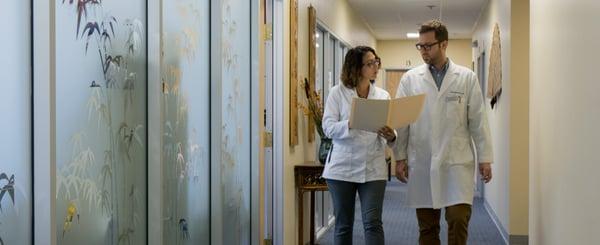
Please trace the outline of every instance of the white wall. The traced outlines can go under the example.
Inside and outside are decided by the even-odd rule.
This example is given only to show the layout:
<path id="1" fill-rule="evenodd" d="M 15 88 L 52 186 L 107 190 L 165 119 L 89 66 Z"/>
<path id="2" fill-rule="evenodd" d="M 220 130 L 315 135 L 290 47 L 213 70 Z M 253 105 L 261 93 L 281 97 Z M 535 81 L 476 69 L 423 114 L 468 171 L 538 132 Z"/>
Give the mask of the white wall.
<path id="1" fill-rule="evenodd" d="M 531 61 L 531 102 L 530 145 L 531 149 L 530 166 L 531 171 L 530 236 L 530 244 L 598 244 L 598 231 L 600 231 L 600 213 L 597 208 L 600 201 L 599 187 L 600 157 L 598 153 L 598 142 L 600 138 L 600 116 L 598 112 L 600 84 L 597 67 L 600 50 L 597 46 L 600 35 L 599 29 L 600 17 L 598 13 L 600 1 L 578 0 L 531 0 Z"/>
<path id="2" fill-rule="evenodd" d="M 510 52 L 511 48 L 510 43 L 510 1 L 490 0 L 479 19 L 473 36 L 473 40 L 477 40 L 479 45 L 474 51 L 474 59 L 476 62 L 478 55 L 485 50 L 485 71 L 486 83 L 488 78 L 490 50 L 494 25 L 498 23 L 500 30 L 501 46 L 502 68 L 502 94 L 500 99 L 493 110 L 489 110 L 488 116 L 493 140 L 494 162 L 492 167 L 493 171 L 493 178 L 491 182 L 485 185 L 485 197 L 491 208 L 498 218 L 504 231 L 508 233 L 509 215 L 509 178 L 510 152 L 510 100 L 511 96 L 510 65 Z M 489 109 L 489 98 L 485 101 Z"/>

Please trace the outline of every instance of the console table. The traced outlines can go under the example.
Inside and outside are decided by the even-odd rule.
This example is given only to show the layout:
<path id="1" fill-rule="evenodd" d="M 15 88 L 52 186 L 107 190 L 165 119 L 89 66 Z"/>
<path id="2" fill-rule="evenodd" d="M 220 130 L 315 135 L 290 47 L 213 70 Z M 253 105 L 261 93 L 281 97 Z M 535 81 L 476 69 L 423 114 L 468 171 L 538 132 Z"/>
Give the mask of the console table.
<path id="1" fill-rule="evenodd" d="M 296 188 L 297 188 L 298 200 L 297 206 L 299 209 L 298 243 L 300 245 L 304 245 L 303 240 L 303 228 L 304 222 L 303 217 L 304 213 L 303 206 L 303 197 L 305 192 L 310 192 L 310 245 L 314 244 L 315 240 L 314 220 L 315 204 L 315 191 L 327 191 L 328 189 L 325 179 L 321 178 L 324 166 L 316 163 L 307 163 L 300 165 L 296 165 L 294 169 Z"/>

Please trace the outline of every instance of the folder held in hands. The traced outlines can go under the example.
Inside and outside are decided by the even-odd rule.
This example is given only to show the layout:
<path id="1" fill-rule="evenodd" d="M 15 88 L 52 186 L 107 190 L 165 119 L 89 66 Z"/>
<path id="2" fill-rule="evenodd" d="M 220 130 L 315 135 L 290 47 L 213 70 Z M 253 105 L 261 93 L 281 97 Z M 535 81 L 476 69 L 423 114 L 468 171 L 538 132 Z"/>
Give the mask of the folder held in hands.
<path id="1" fill-rule="evenodd" d="M 371 99 L 353 98 L 349 126 L 353 129 L 359 129 L 373 132 L 377 132 L 382 127 L 386 125 L 393 129 L 404 127 L 417 120 L 423 108 L 425 98 L 425 94 L 387 100 L 379 100 Z"/>

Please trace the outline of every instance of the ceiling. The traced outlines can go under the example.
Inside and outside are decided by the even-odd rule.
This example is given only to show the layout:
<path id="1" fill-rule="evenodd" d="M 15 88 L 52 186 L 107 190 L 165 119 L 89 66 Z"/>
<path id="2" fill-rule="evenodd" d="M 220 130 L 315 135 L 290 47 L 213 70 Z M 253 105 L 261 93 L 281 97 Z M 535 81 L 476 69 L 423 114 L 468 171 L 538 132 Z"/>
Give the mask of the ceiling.
<path id="1" fill-rule="evenodd" d="M 361 16 L 371 29 L 377 40 L 407 39 L 406 33 L 411 32 L 417 32 L 420 23 L 435 18 L 439 18 L 441 9 L 442 20 L 446 25 L 449 31 L 450 39 L 461 39 L 465 38 L 470 39 L 476 22 L 483 8 L 489 0 L 386 0 L 347 0 L 357 14 Z"/>

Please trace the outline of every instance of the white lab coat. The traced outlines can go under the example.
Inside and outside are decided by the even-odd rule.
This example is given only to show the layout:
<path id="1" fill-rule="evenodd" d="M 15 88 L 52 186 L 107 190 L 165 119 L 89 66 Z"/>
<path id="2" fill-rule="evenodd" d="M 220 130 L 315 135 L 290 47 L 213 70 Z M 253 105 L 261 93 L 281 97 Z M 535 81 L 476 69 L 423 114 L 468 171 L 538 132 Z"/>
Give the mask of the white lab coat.
<path id="1" fill-rule="evenodd" d="M 376 132 L 371 132 L 348 128 L 348 124 L 351 108 L 351 102 L 353 97 L 358 97 L 355 89 L 349 89 L 342 84 L 338 84 L 331 89 L 326 102 L 325 107 L 322 124 L 323 130 L 326 136 L 332 139 L 333 145 L 332 149 L 328 155 L 322 178 L 359 183 L 363 183 L 371 181 L 387 179 L 387 167 L 384 153 L 386 141 L 383 137 L 379 137 Z M 388 92 L 371 84 L 367 99 L 391 99 Z"/>
<path id="2" fill-rule="evenodd" d="M 397 160 L 408 159 L 409 169 L 408 192 L 408 206 L 415 208 L 440 208 L 458 204 L 472 204 L 475 183 L 474 178 L 476 167 L 472 142 L 473 140 L 478 156 L 479 162 L 492 162 L 493 157 L 490 133 L 484 101 L 476 75 L 470 70 L 450 62 L 439 92 L 427 64 L 422 65 L 407 72 L 402 78 L 398 88 L 396 97 L 401 97 L 426 93 L 426 101 L 422 113 L 417 121 L 407 127 L 397 130 L 397 138 L 394 153 Z"/>

